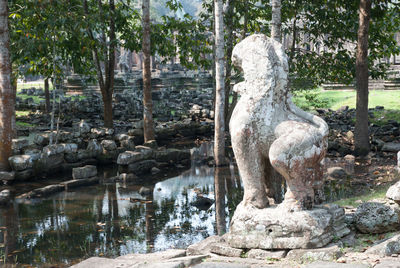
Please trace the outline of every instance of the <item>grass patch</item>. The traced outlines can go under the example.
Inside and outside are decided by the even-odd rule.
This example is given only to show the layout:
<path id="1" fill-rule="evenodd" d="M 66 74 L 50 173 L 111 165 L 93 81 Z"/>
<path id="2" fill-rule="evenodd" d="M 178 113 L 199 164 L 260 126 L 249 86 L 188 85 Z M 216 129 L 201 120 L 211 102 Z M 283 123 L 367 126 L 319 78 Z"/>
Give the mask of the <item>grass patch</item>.
<path id="1" fill-rule="evenodd" d="M 44 98 L 37 96 L 33 96 L 32 94 L 32 96 L 25 94 L 17 94 L 17 97 L 19 97 L 25 100 L 25 99 L 32 98 L 35 103 L 40 103 L 41 100 L 44 100 Z"/>
<path id="2" fill-rule="evenodd" d="M 21 90 L 22 89 L 28 89 L 33 87 L 37 88 L 41 88 L 44 89 L 44 81 L 39 80 L 39 81 L 30 82 L 22 83 L 17 83 L 17 92 Z M 51 82 L 49 82 L 49 89 L 52 90 L 53 88 L 53 86 Z"/>
<path id="3" fill-rule="evenodd" d="M 374 118 L 370 118 L 370 121 L 375 124 L 379 126 L 387 125 L 388 121 L 393 120 L 399 122 L 400 122 L 400 110 L 382 110 L 380 111 L 374 111 Z"/>
<path id="4" fill-rule="evenodd" d="M 387 232 L 389 233 L 377 234 L 362 234 L 358 233 L 356 237 L 356 244 L 354 248 L 356 251 L 360 251 L 360 252 L 364 251 L 365 248 L 368 248 L 374 245 L 374 243 L 375 243 L 380 240 L 392 238 L 393 236 L 397 234 L 397 232 Z"/>
<path id="5" fill-rule="evenodd" d="M 29 123 L 18 121 L 16 121 L 17 128 L 18 127 L 34 127 L 35 125 Z"/>
<path id="6" fill-rule="evenodd" d="M 29 115 L 30 111 L 16 111 L 16 115 L 17 119 L 19 117 L 24 117 Z"/>
<path id="7" fill-rule="evenodd" d="M 349 106 L 351 109 L 356 107 L 356 91 L 332 90 L 323 90 L 320 88 L 312 90 L 295 92 L 294 95 L 294 102 L 301 108 L 309 110 L 315 107 L 314 103 L 310 103 L 309 99 L 311 94 L 311 99 L 320 104 L 320 108 L 329 108 L 335 110 L 343 106 Z M 369 94 L 369 108 L 373 108 L 377 106 L 384 106 L 386 110 L 400 110 L 400 90 L 392 91 L 376 90 L 372 90 Z"/>
<path id="8" fill-rule="evenodd" d="M 375 199 L 384 198 L 388 189 L 391 186 L 389 185 L 382 187 L 372 190 L 371 192 L 364 195 L 357 196 L 349 198 L 338 200 L 334 202 L 333 203 L 338 205 L 342 207 L 357 207 L 360 203 L 355 201 L 361 200 L 362 202 L 366 202 Z"/>

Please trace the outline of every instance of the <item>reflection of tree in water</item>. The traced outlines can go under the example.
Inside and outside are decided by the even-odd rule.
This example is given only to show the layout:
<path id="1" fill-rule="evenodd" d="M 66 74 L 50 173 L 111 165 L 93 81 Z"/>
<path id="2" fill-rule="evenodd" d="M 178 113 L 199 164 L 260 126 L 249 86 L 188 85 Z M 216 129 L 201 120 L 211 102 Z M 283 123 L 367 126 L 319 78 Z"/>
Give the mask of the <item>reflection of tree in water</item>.
<path id="1" fill-rule="evenodd" d="M 17 248 L 17 236 L 16 228 L 18 225 L 18 219 L 17 214 L 13 206 L 9 206 L 11 207 L 6 208 L 2 211 L 0 210 L 1 219 L 0 220 L 0 244 L 3 244 L 3 247 L 0 247 L 0 266 L 2 266 L 2 263 L 12 263 L 15 261 L 15 257 L 13 253 Z"/>
<path id="2" fill-rule="evenodd" d="M 39 266 L 44 263 L 51 264 L 61 267 L 91 256 L 102 256 L 111 257 L 131 253 L 144 253 L 148 251 L 157 251 L 175 247 L 180 248 L 184 247 L 216 233 L 215 224 L 215 205 L 206 211 L 199 210 L 191 204 L 196 198 L 196 193 L 200 193 L 204 196 L 214 199 L 214 169 L 207 167 L 194 167 L 185 174 L 166 180 L 160 184 L 146 202 L 129 203 L 129 197 L 138 195 L 137 191 L 140 186 L 112 184 L 88 187 L 69 192 L 60 193 L 49 198 L 24 204 L 18 204 L 6 210 L 0 208 L 0 227 L 4 226 L 8 231 L 4 237 L 5 230 L 0 230 L 0 244 L 4 243 L 6 247 L 0 249 L 0 256 L 11 253 L 7 261 L 21 263 Z M 222 205 L 226 210 L 228 220 L 236 205 L 242 198 L 242 192 L 238 176 L 228 168 L 224 172 L 224 176 L 228 206 Z"/>

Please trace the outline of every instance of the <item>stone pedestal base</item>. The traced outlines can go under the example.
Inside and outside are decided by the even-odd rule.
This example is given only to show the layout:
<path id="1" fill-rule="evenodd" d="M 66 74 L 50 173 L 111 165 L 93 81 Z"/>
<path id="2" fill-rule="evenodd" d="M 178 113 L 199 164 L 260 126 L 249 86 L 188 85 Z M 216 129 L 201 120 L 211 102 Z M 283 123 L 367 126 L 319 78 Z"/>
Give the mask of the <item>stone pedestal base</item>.
<path id="1" fill-rule="evenodd" d="M 344 210 L 336 205 L 327 205 L 317 206 L 311 210 L 292 212 L 288 212 L 278 207 L 272 207 L 263 209 L 259 209 L 252 207 L 245 207 L 241 202 L 236 210 L 232 220 L 229 232 L 226 239 L 230 246 L 237 248 L 283 249 L 312 248 L 317 248 L 325 246 L 333 240 L 343 237 L 350 233 L 344 220 Z"/>

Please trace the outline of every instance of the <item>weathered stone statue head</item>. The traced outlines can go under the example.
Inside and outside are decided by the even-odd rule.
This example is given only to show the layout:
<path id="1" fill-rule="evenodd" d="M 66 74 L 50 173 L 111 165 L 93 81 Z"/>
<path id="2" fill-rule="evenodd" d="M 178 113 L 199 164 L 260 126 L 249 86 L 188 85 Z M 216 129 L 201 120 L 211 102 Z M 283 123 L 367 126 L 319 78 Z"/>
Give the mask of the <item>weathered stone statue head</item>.
<path id="1" fill-rule="evenodd" d="M 265 95 L 268 91 L 272 90 L 276 95 L 285 96 L 287 95 L 288 69 L 287 57 L 280 43 L 270 40 L 266 35 L 256 34 L 248 37 L 235 46 L 232 55 L 232 63 L 243 71 L 245 80 L 248 86 L 245 91 L 239 91 L 242 96 L 247 95 L 255 97 Z"/>

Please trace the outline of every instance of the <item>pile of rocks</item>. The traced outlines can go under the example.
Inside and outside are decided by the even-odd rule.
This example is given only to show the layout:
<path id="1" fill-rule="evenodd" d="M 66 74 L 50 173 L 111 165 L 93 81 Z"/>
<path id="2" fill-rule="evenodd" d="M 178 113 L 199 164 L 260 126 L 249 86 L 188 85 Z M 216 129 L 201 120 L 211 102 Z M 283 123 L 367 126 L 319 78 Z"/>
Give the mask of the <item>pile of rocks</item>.
<path id="1" fill-rule="evenodd" d="M 317 109 L 317 111 L 324 119 L 328 123 L 330 130 L 329 143 L 328 152 L 334 155 L 338 155 L 342 156 L 349 154 L 353 151 L 354 137 L 355 109 L 350 109 L 347 105 L 335 111 L 328 109 Z M 370 124 L 369 129 L 372 139 L 372 150 L 376 151 L 391 152 L 396 152 L 400 151 L 400 139 L 398 138 L 400 135 L 400 122 L 393 120 L 388 120 L 387 124 L 381 126 L 373 124 Z M 377 106 L 377 107 L 369 109 L 369 117 L 374 118 L 374 112 L 385 110 L 383 106 Z"/>
<path id="2" fill-rule="evenodd" d="M 212 88 L 200 88 L 193 90 L 183 89 L 179 90 L 172 86 L 170 87 L 163 87 L 153 91 L 152 95 L 153 99 L 153 112 L 160 121 L 168 121 L 174 119 L 178 120 L 188 117 L 197 112 L 199 106 L 202 118 L 213 118 L 212 105 Z M 80 118 L 92 118 L 90 119 L 102 118 L 103 112 L 103 106 L 101 94 L 95 90 L 90 92 L 86 92 L 84 97 L 76 95 L 66 97 L 62 92 L 58 92 L 55 109 L 57 114 L 60 110 L 64 115 Z M 113 94 L 113 111 L 114 119 L 123 121 L 132 118 L 141 118 L 143 111 L 143 101 L 142 90 L 133 90 L 130 88 Z M 38 103 L 33 97 L 24 98 L 17 96 L 16 101 L 16 110 L 29 110 L 34 111 L 38 110 L 45 111 L 45 101 L 41 99 Z M 30 94 L 33 90 L 32 96 L 42 96 L 43 89 L 30 89 Z"/>
<path id="3" fill-rule="evenodd" d="M 126 151 L 139 153 L 141 161 L 147 161 L 140 164 L 136 163 L 134 168 L 146 172 L 157 166 L 153 161 L 181 164 L 182 160 L 187 161 L 190 157 L 189 153 L 171 149 L 165 150 L 152 150 L 156 148 L 148 149 L 152 152 L 149 154 L 145 147 L 135 146 L 143 143 L 143 122 L 141 121 L 132 124 L 132 128 L 126 133 L 115 134 L 114 129 L 102 128 L 94 128 L 87 122 L 83 120 L 73 126 L 72 131 L 59 131 L 57 139 L 60 144 L 48 145 L 49 143 L 51 132 L 37 133 L 33 139 L 33 144 L 26 139 L 19 139 L 13 140 L 13 156 L 8 159 L 12 168 L 12 172 L 4 172 L 0 173 L 0 181 L 9 182 L 15 180 L 27 180 L 42 174 L 53 173 L 59 171 L 67 171 L 73 168 L 89 164 L 101 163 L 106 164 L 116 162 L 121 165 L 131 165 L 131 171 L 133 168 L 133 163 L 125 163 L 117 156 Z M 156 139 L 161 143 L 167 143 L 177 137 L 195 137 L 210 134 L 212 129 L 212 122 L 198 122 L 188 119 L 179 122 L 175 122 L 159 124 L 156 129 Z M 53 132 L 53 141 L 57 138 Z"/>
<path id="4" fill-rule="evenodd" d="M 164 168 L 170 166 L 181 167 L 190 166 L 190 159 L 191 155 L 189 150 L 167 149 L 155 149 L 155 146 L 150 147 L 152 142 L 146 144 L 147 146 L 136 146 L 135 151 L 126 151 L 118 155 L 117 163 L 119 166 L 119 172 L 122 174 L 129 174 L 141 175 L 146 173 L 150 173 L 155 174 L 159 172 L 160 168 Z M 127 175 L 122 176 L 128 177 Z"/>

